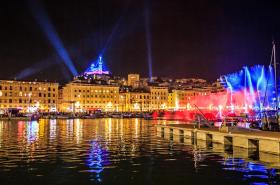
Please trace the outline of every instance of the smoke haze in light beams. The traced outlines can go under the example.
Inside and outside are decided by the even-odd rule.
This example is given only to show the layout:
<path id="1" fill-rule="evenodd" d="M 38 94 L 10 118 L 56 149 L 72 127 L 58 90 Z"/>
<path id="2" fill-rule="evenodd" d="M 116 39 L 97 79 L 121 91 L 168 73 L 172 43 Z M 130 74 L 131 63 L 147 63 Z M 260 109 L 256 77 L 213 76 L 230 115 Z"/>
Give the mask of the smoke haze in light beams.
<path id="1" fill-rule="evenodd" d="M 68 68 L 70 72 L 71 72 L 73 76 L 76 76 L 78 73 L 69 54 L 65 47 L 56 30 L 43 6 L 40 2 L 41 1 L 33 0 L 28 0 L 28 4 L 31 12 L 34 18 L 40 27 L 42 31 L 48 40 L 55 50 L 57 54 Z"/>

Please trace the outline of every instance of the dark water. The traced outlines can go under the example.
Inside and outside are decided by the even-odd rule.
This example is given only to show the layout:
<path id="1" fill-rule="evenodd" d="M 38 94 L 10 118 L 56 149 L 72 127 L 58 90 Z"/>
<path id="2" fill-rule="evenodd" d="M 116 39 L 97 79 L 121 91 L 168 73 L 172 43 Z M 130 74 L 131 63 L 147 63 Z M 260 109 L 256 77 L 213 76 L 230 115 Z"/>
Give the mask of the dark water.
<path id="1" fill-rule="evenodd" d="M 39 122 L 0 122 L 0 185 L 37 184 L 41 185 L 62 184 L 71 184 L 75 185 L 88 184 L 118 184 L 122 185 L 131 184 L 147 185 L 200 184 L 279 184 L 279 156 L 264 154 L 259 154 L 255 151 L 251 151 L 203 142 L 173 137 L 173 141 L 157 135 L 154 125 L 155 122 L 138 119 L 97 119 L 95 120 L 43 120 Z"/>

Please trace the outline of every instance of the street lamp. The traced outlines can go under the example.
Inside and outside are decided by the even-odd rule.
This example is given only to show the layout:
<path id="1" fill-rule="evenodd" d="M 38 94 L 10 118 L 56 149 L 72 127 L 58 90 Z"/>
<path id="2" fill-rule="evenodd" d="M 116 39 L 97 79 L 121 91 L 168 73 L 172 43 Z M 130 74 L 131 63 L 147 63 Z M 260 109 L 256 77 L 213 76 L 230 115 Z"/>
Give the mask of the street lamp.
<path id="1" fill-rule="evenodd" d="M 112 111 L 112 103 L 110 102 L 108 102 L 106 106 L 106 111 Z"/>
<path id="2" fill-rule="evenodd" d="M 75 112 L 77 108 L 78 109 L 80 105 L 80 102 L 78 100 L 77 102 L 75 102 L 74 106 L 74 110 Z"/>

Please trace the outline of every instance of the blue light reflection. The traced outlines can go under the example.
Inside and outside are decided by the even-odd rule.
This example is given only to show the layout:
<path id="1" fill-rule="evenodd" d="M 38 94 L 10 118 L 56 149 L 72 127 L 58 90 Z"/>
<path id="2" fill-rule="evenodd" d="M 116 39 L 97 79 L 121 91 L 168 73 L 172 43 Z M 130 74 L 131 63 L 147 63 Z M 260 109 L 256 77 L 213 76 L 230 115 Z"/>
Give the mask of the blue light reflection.
<path id="1" fill-rule="evenodd" d="M 277 172 L 276 169 L 272 168 L 268 168 L 262 164 L 258 164 L 253 162 L 248 162 L 243 159 L 235 158 L 228 158 L 223 162 L 224 168 L 222 169 L 227 170 L 241 172 L 243 175 L 244 180 L 247 180 L 251 182 L 255 182 L 252 184 L 273 184 L 274 180 L 276 180 L 277 176 Z"/>
<path id="2" fill-rule="evenodd" d="M 91 176 L 93 181 L 101 182 L 102 181 L 101 174 L 103 172 L 104 168 L 104 166 L 106 166 L 110 164 L 107 158 L 108 154 L 107 151 L 102 148 L 100 144 L 96 141 L 92 141 L 90 145 L 90 147 L 88 157 L 86 163 L 86 165 L 90 168 L 87 171 L 95 175 L 93 176 Z"/>

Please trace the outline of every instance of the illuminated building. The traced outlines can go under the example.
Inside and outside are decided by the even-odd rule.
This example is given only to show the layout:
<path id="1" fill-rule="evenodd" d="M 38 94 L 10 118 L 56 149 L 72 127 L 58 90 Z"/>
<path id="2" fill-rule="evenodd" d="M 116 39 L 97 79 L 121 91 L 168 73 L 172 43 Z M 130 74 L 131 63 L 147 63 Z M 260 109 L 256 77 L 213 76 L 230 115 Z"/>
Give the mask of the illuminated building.
<path id="1" fill-rule="evenodd" d="M 120 101 L 119 99 L 120 105 L 120 110 L 126 112 L 126 111 L 135 112 L 145 112 L 150 110 L 150 92 L 145 89 L 135 89 L 129 92 L 120 93 Z"/>
<path id="2" fill-rule="evenodd" d="M 86 83 L 74 82 L 70 82 L 63 87 L 61 96 L 62 98 L 60 107 L 60 111 L 67 112 L 83 112 L 90 111 L 98 109 L 104 111 L 118 111 L 119 101 L 119 86 L 103 85 Z"/>
<path id="3" fill-rule="evenodd" d="M 206 89 L 202 89 L 194 88 L 195 89 L 190 89 L 180 90 L 174 89 L 170 92 L 168 94 L 168 109 L 174 110 L 187 109 L 188 109 L 189 106 L 193 106 L 191 104 L 191 99 L 196 96 L 204 96 L 208 95 L 211 91 Z"/>
<path id="4" fill-rule="evenodd" d="M 47 112 L 56 111 L 57 107 L 58 93 L 58 83 L 40 82 L 13 81 L 7 80 L 0 80 L 0 108 L 5 110 L 11 108 L 21 109 L 24 112 L 45 111 Z"/>
<path id="5" fill-rule="evenodd" d="M 88 112 L 96 110 L 99 110 L 108 112 L 119 111 L 119 85 L 116 85 L 119 79 L 112 79 L 110 72 L 106 68 L 103 61 L 102 56 L 99 56 L 98 60 L 90 65 L 90 67 L 85 71 L 83 75 L 75 77 L 73 81 L 65 85 L 62 89 L 60 93 L 60 105 L 59 110 L 63 112 Z"/>
<path id="6" fill-rule="evenodd" d="M 139 82 L 140 78 L 139 74 L 128 74 L 128 79 L 127 84 L 128 86 L 137 87 L 139 86 Z"/>
<path id="7" fill-rule="evenodd" d="M 167 87 L 163 87 L 151 86 L 149 87 L 150 93 L 150 110 L 162 110 L 167 109 L 168 103 L 168 89 Z"/>
<path id="8" fill-rule="evenodd" d="M 106 71 L 105 65 L 104 67 L 102 56 L 99 56 L 99 57 L 96 63 L 92 63 L 88 69 L 86 70 L 84 74 L 87 75 L 109 75 L 110 73 L 107 69 Z"/>
<path id="9" fill-rule="evenodd" d="M 105 84 L 109 85 L 110 83 L 115 84 L 115 82 L 121 81 L 122 80 L 112 78 L 110 71 L 108 70 L 107 69 L 101 56 L 99 56 L 99 57 L 96 61 L 92 62 L 87 70 L 82 74 L 74 77 L 74 81 L 86 83 Z"/>
<path id="10" fill-rule="evenodd" d="M 182 84 L 187 83 L 206 83 L 208 82 L 204 79 L 194 78 L 185 78 L 181 79 L 177 79 L 175 80 L 177 84 L 178 83 L 184 83 Z"/>
<path id="11" fill-rule="evenodd" d="M 140 78 L 140 74 L 128 74 L 128 79 L 110 75 L 112 74 L 105 66 L 102 56 L 99 56 L 97 60 L 90 64 L 89 68 L 82 74 L 74 77 L 74 80 L 68 83 L 58 90 L 58 83 L 34 82 L 6 81 L 1 81 L 0 88 L 0 113 L 4 112 L 3 109 L 14 108 L 23 109 L 24 112 L 43 111 L 49 112 L 53 111 L 68 112 L 91 112 L 98 110 L 109 112 L 120 111 L 124 112 L 128 111 L 135 112 L 140 112 L 172 109 L 170 110 L 187 109 L 190 98 L 191 96 L 207 95 L 204 93 L 213 92 L 213 86 L 209 85 L 204 79 L 177 79 L 153 77 L 151 82 L 149 78 Z M 221 84 L 217 83 L 216 91 L 223 89 Z M 171 92 L 167 92 L 171 89 Z"/>

